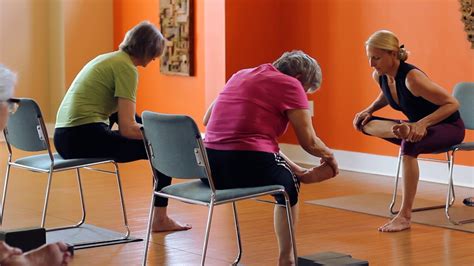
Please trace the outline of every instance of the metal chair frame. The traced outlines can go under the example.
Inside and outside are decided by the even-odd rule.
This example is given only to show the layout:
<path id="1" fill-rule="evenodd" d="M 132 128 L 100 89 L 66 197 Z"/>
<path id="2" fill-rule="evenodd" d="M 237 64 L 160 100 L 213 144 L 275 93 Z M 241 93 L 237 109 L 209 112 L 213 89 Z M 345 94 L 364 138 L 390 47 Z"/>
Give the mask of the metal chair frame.
<path id="1" fill-rule="evenodd" d="M 86 211 L 83 192 L 83 188 L 81 180 L 80 169 L 85 169 L 115 175 L 117 179 L 117 183 L 125 231 L 122 237 L 118 239 L 102 241 L 75 243 L 75 248 L 83 246 L 96 246 L 107 245 L 112 242 L 129 239 L 130 234 L 124 201 L 122 186 L 118 166 L 114 160 L 107 158 L 102 158 L 86 159 L 87 163 L 80 163 L 80 159 L 70 159 L 72 160 L 63 159 L 56 153 L 52 152 L 46 127 L 39 107 L 34 100 L 21 97 L 19 111 L 24 103 L 32 104 L 36 112 L 30 115 L 36 115 L 38 135 L 43 136 L 38 139 L 43 142 L 44 149 L 40 150 L 48 152 L 40 155 L 34 155 L 29 157 L 35 157 L 39 159 L 49 158 L 50 162 L 49 169 L 40 168 L 29 165 L 18 163 L 19 159 L 30 158 L 28 157 L 23 157 L 12 162 L 13 154 L 12 144 L 9 140 L 9 135 L 14 132 L 9 132 L 8 125 L 4 130 L 4 134 L 8 150 L 8 158 L 4 183 L 0 215 L 0 225 L 3 223 L 4 213 L 11 167 L 18 168 L 40 173 L 46 173 L 48 176 L 43 207 L 40 226 L 45 228 L 48 205 L 51 187 L 53 177 L 53 173 L 71 170 L 76 170 L 77 179 L 82 213 L 81 218 L 76 224 L 59 227 L 50 228 L 46 228 L 47 232 L 67 229 L 78 228 L 86 221 Z M 71 162 L 78 161 L 78 163 L 74 163 L 70 166 L 55 169 L 55 157 L 63 162 Z M 110 163 L 114 166 L 114 171 L 105 170 L 91 167 L 98 165 L 107 164 Z M 15 119 L 14 115 L 9 119 Z M 21 150 L 21 148 L 15 147 Z"/>
<path id="2" fill-rule="evenodd" d="M 196 138 L 197 148 L 193 148 L 196 158 L 196 164 L 204 168 L 205 175 L 201 178 L 207 178 L 209 182 L 210 198 L 209 202 L 199 201 L 162 192 L 163 191 L 155 192 L 153 189 L 148 221 L 144 255 L 142 265 L 146 265 L 153 215 L 153 199 L 155 195 L 157 196 L 169 198 L 192 204 L 200 205 L 208 207 L 208 215 L 203 245 L 202 250 L 201 265 L 204 265 L 206 256 L 209 238 L 214 207 L 220 205 L 228 203 L 232 203 L 235 230 L 236 234 L 237 248 L 237 254 L 232 265 L 237 265 L 241 259 L 242 255 L 242 245 L 236 205 L 237 201 L 254 198 L 267 195 L 274 195 L 281 194 L 285 199 L 285 203 L 286 213 L 290 236 L 293 249 L 293 255 L 297 265 L 297 258 L 296 245 L 292 226 L 293 222 L 289 198 L 283 186 L 275 185 L 273 189 L 269 189 L 263 192 L 225 200 L 217 200 L 216 195 L 220 192 L 215 187 L 212 177 L 209 163 L 206 151 L 200 134 L 197 130 L 195 123 L 191 117 L 185 117 L 194 124 L 195 132 L 193 132 Z M 173 116 L 149 112 L 145 111 L 142 116 L 144 124 L 143 123 L 142 131 L 151 169 L 156 168 L 153 164 L 153 160 L 156 154 L 153 150 L 152 144 L 153 140 L 150 140 L 147 136 L 147 116 Z M 154 187 L 158 181 L 157 177 L 154 175 Z"/>

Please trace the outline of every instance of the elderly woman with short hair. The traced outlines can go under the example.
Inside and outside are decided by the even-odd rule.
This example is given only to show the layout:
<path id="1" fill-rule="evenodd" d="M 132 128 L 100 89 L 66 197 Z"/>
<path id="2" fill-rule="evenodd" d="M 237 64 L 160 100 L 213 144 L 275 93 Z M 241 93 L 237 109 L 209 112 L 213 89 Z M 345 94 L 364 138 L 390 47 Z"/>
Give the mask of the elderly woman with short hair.
<path id="1" fill-rule="evenodd" d="M 163 53 L 165 39 L 157 28 L 149 22 L 141 22 L 129 31 L 120 45 L 120 50 L 100 55 L 86 64 L 73 81 L 58 110 L 54 138 L 54 143 L 59 154 L 66 159 L 102 157 L 111 158 L 118 162 L 128 162 L 147 158 L 140 130 L 140 121 L 135 119 L 136 105 L 136 96 L 138 80 L 138 73 L 137 66 L 145 67 Z M 160 197 L 155 197 L 153 231 L 170 231 L 191 229 L 190 225 L 181 225 L 167 216 L 166 209 L 168 200 Z M 160 177 L 156 189 L 158 190 L 170 184 L 172 179 L 156 171 L 156 175 Z M 113 131 L 109 125 L 109 117 L 114 113 L 118 113 L 118 131 Z"/>
<path id="2" fill-rule="evenodd" d="M 204 118 L 204 124 L 207 125 L 205 143 L 216 188 L 220 189 L 281 184 L 289 195 L 293 215 L 297 216 L 297 205 L 300 180 L 305 183 L 322 181 L 338 174 L 338 165 L 331 150 L 316 136 L 312 123 L 306 93 L 317 91 L 321 82 L 321 69 L 315 60 L 301 51 L 286 52 L 272 64 L 264 64 L 254 68 L 240 70 L 231 77 L 218 97 L 210 107 Z M 321 166 L 307 170 L 293 163 L 280 152 L 277 139 L 285 132 L 289 123 L 293 126 L 300 144 L 307 153 L 321 158 Z M 280 250 L 279 265 L 288 265 L 293 264 L 291 241 L 289 237 L 284 208 L 276 204 L 274 221 Z M 284 206 L 284 199 L 277 197 L 277 201 Z"/>

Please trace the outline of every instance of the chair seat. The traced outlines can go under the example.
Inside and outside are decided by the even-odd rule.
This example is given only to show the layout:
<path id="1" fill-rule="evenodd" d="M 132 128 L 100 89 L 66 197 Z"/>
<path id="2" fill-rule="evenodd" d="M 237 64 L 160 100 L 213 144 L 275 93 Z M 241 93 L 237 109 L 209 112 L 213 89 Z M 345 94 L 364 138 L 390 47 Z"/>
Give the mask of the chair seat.
<path id="1" fill-rule="evenodd" d="M 103 162 L 110 161 L 113 159 L 105 158 L 91 158 L 69 159 L 65 159 L 61 157 L 58 153 L 53 153 L 54 160 L 54 164 L 53 169 L 56 170 L 66 169 L 67 168 L 74 167 Z M 37 155 L 25 157 L 16 160 L 14 163 L 28 167 L 33 168 L 40 169 L 44 171 L 49 171 L 50 169 L 51 162 L 50 158 L 48 154 L 40 154 L 42 155 Z"/>
<path id="2" fill-rule="evenodd" d="M 208 185 L 205 184 L 199 180 L 195 180 L 197 181 L 193 181 L 171 185 L 164 188 L 159 192 L 192 200 L 199 201 L 205 203 L 210 203 L 211 191 Z M 280 185 L 268 185 L 270 186 L 265 186 L 246 188 L 238 188 L 232 189 L 216 190 L 216 205 L 220 202 L 224 202 L 228 200 L 242 198 L 250 197 L 256 194 L 263 193 L 275 190 L 284 190 L 284 187 Z"/>
<path id="3" fill-rule="evenodd" d="M 455 145 L 451 148 L 452 150 L 456 149 L 466 151 L 470 151 L 474 150 L 474 142 L 464 142 L 466 143 L 462 143 Z"/>
<path id="4" fill-rule="evenodd" d="M 443 153 L 454 150 L 466 151 L 470 151 L 474 150 L 474 142 L 466 142 L 458 144 L 457 144 L 445 149 L 434 151 L 436 152 L 432 152 L 432 154 L 436 154 Z"/>

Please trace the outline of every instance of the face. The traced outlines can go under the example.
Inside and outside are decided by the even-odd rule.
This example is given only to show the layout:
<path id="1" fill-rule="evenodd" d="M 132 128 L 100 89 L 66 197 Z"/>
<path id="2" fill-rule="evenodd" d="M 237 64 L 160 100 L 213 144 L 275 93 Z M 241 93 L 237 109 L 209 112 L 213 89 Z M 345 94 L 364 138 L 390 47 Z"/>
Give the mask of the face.
<path id="1" fill-rule="evenodd" d="M 154 57 L 145 59 L 143 59 L 141 60 L 140 65 L 144 67 L 146 67 L 149 63 L 153 61 L 157 58 L 159 57 L 157 56 Z"/>
<path id="2" fill-rule="evenodd" d="M 316 87 L 316 85 L 308 84 L 305 85 L 303 84 L 304 89 L 307 94 L 311 94 L 317 91 L 318 89 L 319 91 L 319 87 Z"/>
<path id="3" fill-rule="evenodd" d="M 2 130 L 4 129 L 6 125 L 8 120 L 9 112 L 8 104 L 9 103 L 1 101 L 3 102 L 0 102 L 0 130 Z"/>
<path id="4" fill-rule="evenodd" d="M 366 50 L 369 63 L 370 66 L 375 70 L 376 70 L 378 75 L 383 75 L 388 73 L 393 70 L 393 69 L 396 65 L 396 53 L 392 51 L 388 51 L 370 46 L 366 46 Z"/>

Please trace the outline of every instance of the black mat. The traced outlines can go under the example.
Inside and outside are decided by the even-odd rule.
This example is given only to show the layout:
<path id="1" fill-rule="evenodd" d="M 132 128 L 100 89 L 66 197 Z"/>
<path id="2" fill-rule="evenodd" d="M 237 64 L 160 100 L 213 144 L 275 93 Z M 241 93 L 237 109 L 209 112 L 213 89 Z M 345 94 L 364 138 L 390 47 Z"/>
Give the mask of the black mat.
<path id="1" fill-rule="evenodd" d="M 88 224 L 84 224 L 77 228 L 75 228 L 58 230 L 54 231 L 50 231 L 46 233 L 46 242 L 49 243 L 60 241 L 74 245 L 74 249 L 81 249 L 102 246 L 120 244 L 139 241 L 141 241 L 144 239 L 137 238 L 130 236 L 126 239 L 122 239 L 124 234 L 119 232 L 114 231 Z"/>

